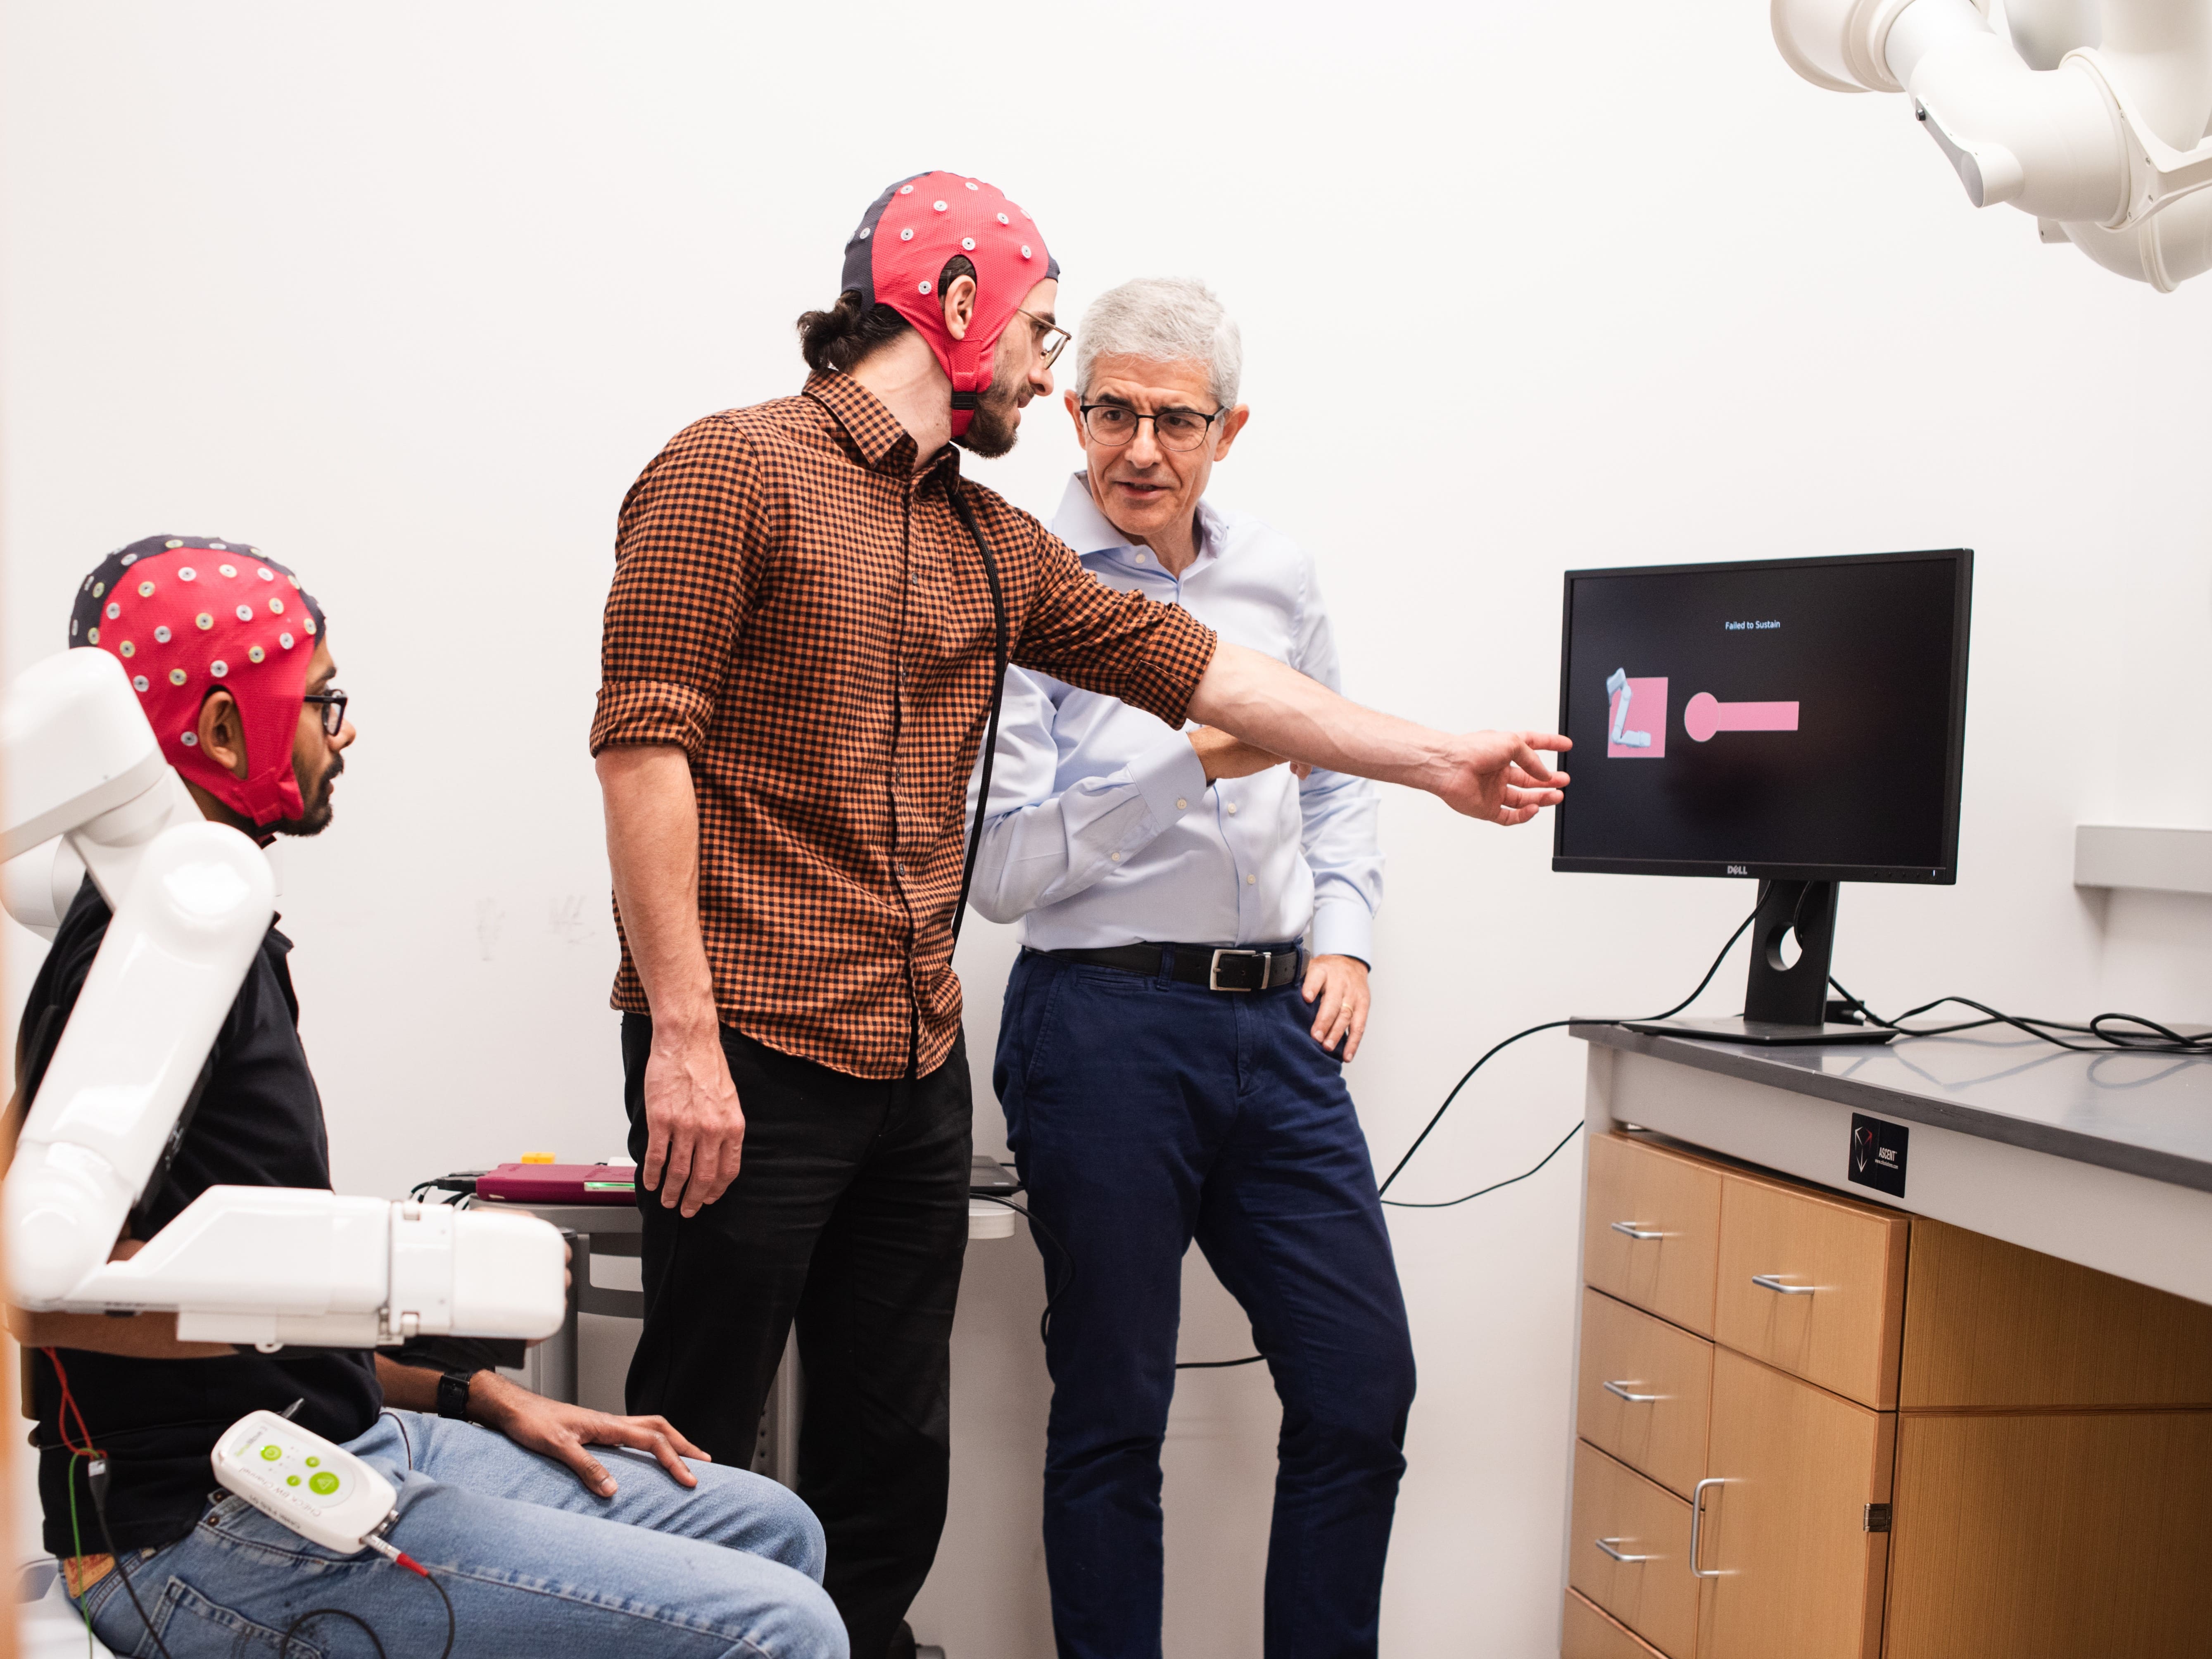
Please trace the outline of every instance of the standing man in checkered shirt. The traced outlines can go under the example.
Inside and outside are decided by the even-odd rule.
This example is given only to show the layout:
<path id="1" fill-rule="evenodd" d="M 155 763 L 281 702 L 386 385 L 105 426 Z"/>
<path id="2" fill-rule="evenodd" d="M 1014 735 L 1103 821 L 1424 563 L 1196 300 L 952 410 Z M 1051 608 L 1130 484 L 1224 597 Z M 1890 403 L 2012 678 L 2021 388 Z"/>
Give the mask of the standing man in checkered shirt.
<path id="1" fill-rule="evenodd" d="M 1006 660 L 1129 703 L 1177 727 L 1188 716 L 1296 762 L 1428 789 L 1468 815 L 1517 824 L 1561 798 L 1540 752 L 1568 746 L 1547 732 L 1444 734 L 1354 706 L 1272 658 L 1221 641 L 1180 607 L 1103 586 L 1039 522 L 960 476 L 958 448 L 992 457 L 1012 448 L 1024 406 L 1052 391 L 1057 270 L 1030 216 L 981 181 L 939 171 L 901 180 L 872 204 L 847 246 L 842 295 L 799 324 L 810 377 L 800 395 L 707 416 L 676 435 L 631 488 L 621 512 L 592 744 L 604 793 L 623 961 L 617 981 L 633 1155 L 639 1160 L 647 1319 L 627 1388 L 631 1411 L 663 1413 L 719 1459 L 743 1463 L 793 1321 L 806 1382 L 798 1486 L 826 1528 L 829 1589 L 860 1659 L 911 1650 L 902 1620 L 933 1560 L 948 1490 L 949 1340 L 965 1241 L 972 1100 L 951 948 L 963 880 L 963 799 Z"/>

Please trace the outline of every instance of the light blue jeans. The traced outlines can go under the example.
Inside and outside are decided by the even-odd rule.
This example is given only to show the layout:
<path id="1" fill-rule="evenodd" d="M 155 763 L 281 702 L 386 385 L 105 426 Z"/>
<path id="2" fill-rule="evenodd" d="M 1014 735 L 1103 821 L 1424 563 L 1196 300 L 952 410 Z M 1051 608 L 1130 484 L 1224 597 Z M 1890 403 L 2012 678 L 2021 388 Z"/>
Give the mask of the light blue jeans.
<path id="1" fill-rule="evenodd" d="M 611 1499 L 591 1495 L 568 1469 L 478 1425 L 390 1409 L 349 1447 L 397 1486 L 399 1518 L 386 1536 L 433 1573 L 454 1605 L 453 1659 L 560 1659 L 567 1655 L 649 1659 L 848 1659 L 845 1627 L 821 1584 L 823 1532 L 810 1510 L 786 1488 L 751 1473 L 695 1462 L 699 1486 L 681 1488 L 647 1455 L 615 1448 L 594 1449 L 620 1486 Z M 185 1540 L 125 1557 L 132 1585 L 172 1659 L 276 1659 L 284 1631 L 311 1609 L 337 1609 L 371 1626 L 390 1659 L 435 1659 L 447 1635 L 445 1608 L 429 1583 L 371 1551 L 343 1558 L 310 1543 L 226 1492 Z M 157 1647 L 112 1571 L 83 1598 L 99 1639 L 117 1654 L 158 1659 Z M 374 1648 L 357 1626 L 326 1612 L 300 1625 L 289 1659 L 374 1659 Z"/>

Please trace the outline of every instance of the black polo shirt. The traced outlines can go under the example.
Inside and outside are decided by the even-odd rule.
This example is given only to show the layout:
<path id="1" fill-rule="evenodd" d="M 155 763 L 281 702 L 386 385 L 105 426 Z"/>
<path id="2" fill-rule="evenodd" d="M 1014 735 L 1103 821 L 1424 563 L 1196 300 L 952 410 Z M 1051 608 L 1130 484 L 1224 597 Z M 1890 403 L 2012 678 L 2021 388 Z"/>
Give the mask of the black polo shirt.
<path id="1" fill-rule="evenodd" d="M 222 1431 L 252 1409 L 283 1410 L 300 1400 L 296 1422 L 338 1443 L 353 1439 L 373 1425 L 382 1401 L 369 1351 L 287 1347 L 272 1355 L 244 1349 L 228 1358 L 152 1361 L 64 1348 L 59 1354 L 93 1443 L 107 1455 L 111 1473 L 106 1506 L 117 1548 L 158 1547 L 189 1534 L 204 1511 L 213 1480 L 209 1456 Z M 298 1005 L 285 960 L 291 943 L 271 925 L 213 1046 L 204 1087 L 173 1158 L 133 1223 L 137 1237 L 150 1237 L 208 1187 L 222 1184 L 329 1188 L 328 1147 L 319 1099 L 297 1031 Z M 88 878 L 73 902 L 33 987 L 19 1034 L 18 1073 L 32 1098 L 112 919 L 110 911 Z M 53 1365 L 36 1352 L 33 1365 L 45 1547 L 62 1557 L 103 1550 L 82 1468 L 76 1473 L 78 1531 L 72 1536 L 69 1495 L 71 1455 L 62 1445 L 56 1419 L 58 1392 Z"/>

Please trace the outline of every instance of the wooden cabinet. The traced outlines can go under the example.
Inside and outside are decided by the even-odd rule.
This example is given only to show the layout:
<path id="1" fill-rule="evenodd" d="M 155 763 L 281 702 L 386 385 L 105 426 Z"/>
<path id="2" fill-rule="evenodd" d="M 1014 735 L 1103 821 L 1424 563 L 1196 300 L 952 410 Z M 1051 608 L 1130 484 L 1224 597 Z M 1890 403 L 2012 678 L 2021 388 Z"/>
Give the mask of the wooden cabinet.
<path id="1" fill-rule="evenodd" d="M 1566 1659 L 2176 1659 L 2212 1656 L 2212 1583 L 2199 1562 L 2212 1527 L 2212 1309 L 1993 1240 L 1631 1133 L 1590 1142 L 1569 1561 L 1562 1651 Z"/>
<path id="2" fill-rule="evenodd" d="M 1880 1650 L 1887 1536 L 1868 1531 L 1869 1505 L 1889 1503 L 1895 1420 L 1723 1347 L 1715 1354 L 1710 1469 L 1726 1482 L 1705 1492 L 1696 1566 L 1721 1576 L 1706 1580 L 1700 1655 L 1708 1659 L 1874 1659 Z"/>
<path id="3" fill-rule="evenodd" d="M 1712 1343 L 1586 1287 L 1583 1295 L 1582 1337 L 1576 1421 L 1582 1438 L 1633 1467 L 1686 1499 L 1705 1471 L 1714 1349 Z"/>
<path id="4" fill-rule="evenodd" d="M 1576 1446 L 1568 1586 L 1648 1638 L 1674 1659 L 1696 1659 L 1699 1581 L 1686 1571 L 1692 1516 L 1687 1503 L 1584 1442 Z"/>
<path id="5" fill-rule="evenodd" d="M 1714 1279 L 1721 1207 L 1721 1176 L 1714 1166 L 1628 1136 L 1603 1136 L 1589 1145 L 1583 1255 L 1586 1284 L 1694 1333 L 1712 1334 Z"/>

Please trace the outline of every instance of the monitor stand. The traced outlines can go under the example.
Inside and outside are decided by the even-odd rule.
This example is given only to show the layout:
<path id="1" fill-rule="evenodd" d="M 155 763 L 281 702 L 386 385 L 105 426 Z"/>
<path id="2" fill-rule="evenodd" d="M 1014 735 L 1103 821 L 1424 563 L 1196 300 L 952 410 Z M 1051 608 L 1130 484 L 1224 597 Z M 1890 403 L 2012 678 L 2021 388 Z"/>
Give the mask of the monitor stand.
<path id="1" fill-rule="evenodd" d="M 1647 1034 L 1763 1046 L 1887 1043 L 1895 1033 L 1882 1027 L 1826 1022 L 1828 981 L 1838 896 L 1836 882 L 1770 880 L 1763 884 L 1753 933 L 1753 948 L 1744 1015 L 1735 1018 L 1691 1018 L 1627 1023 L 1627 1029 Z M 1802 952 L 1796 963 L 1784 966 L 1780 945 L 1794 927 Z"/>

